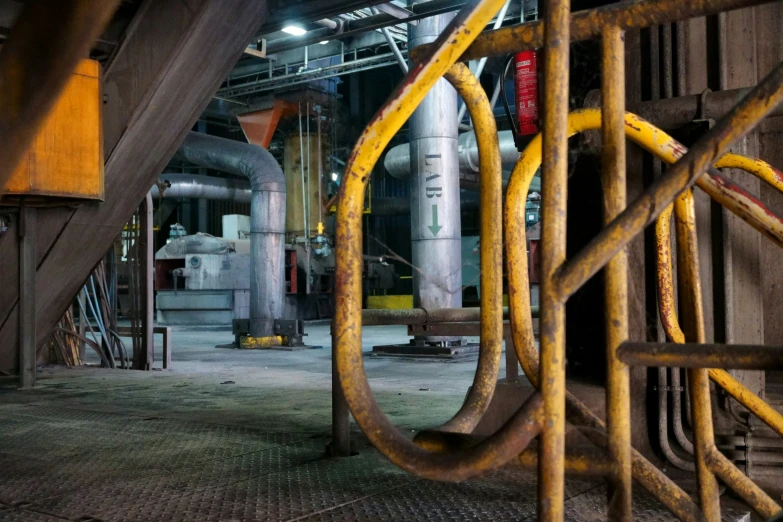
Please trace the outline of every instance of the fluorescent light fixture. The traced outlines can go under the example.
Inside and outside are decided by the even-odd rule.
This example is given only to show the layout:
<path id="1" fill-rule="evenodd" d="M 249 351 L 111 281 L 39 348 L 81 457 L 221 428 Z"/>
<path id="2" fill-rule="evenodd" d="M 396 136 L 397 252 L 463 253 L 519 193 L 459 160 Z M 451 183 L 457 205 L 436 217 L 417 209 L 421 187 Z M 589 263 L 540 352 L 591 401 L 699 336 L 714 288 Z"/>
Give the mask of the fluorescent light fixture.
<path id="1" fill-rule="evenodd" d="M 288 25 L 281 29 L 284 32 L 291 35 L 296 36 L 302 36 L 308 32 L 302 27 L 298 25 Z"/>
<path id="2" fill-rule="evenodd" d="M 324 41 L 320 41 L 319 44 L 324 45 L 329 43 L 329 41 L 325 40 Z"/>

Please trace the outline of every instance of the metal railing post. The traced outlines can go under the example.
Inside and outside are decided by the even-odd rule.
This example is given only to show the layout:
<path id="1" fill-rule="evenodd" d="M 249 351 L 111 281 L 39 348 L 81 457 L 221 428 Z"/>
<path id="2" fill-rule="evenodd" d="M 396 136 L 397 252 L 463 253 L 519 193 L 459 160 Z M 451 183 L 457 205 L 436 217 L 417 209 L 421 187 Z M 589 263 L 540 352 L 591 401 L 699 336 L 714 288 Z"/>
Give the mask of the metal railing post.
<path id="1" fill-rule="evenodd" d="M 544 85 L 542 191 L 541 294 L 540 347 L 541 389 L 544 407 L 544 422 L 540 440 L 538 520 L 546 522 L 563 520 L 565 448 L 565 300 L 558 290 L 555 275 L 566 259 L 566 231 L 567 165 L 569 93 L 570 0 L 552 0 L 546 3 L 544 11 Z"/>
<path id="2" fill-rule="evenodd" d="M 628 366 L 617 358 L 616 352 L 619 346 L 628 339 L 628 270 L 627 249 L 622 249 L 608 264 L 604 272 L 605 286 L 605 308 L 607 372 L 606 391 L 608 444 L 609 455 L 613 464 L 609 482 L 609 519 L 619 521 L 632 521 L 632 490 L 630 376 Z M 602 37 L 602 179 L 604 198 L 604 222 L 609 223 L 624 210 L 626 203 L 625 104 L 624 32 L 618 26 L 607 26 Z"/>

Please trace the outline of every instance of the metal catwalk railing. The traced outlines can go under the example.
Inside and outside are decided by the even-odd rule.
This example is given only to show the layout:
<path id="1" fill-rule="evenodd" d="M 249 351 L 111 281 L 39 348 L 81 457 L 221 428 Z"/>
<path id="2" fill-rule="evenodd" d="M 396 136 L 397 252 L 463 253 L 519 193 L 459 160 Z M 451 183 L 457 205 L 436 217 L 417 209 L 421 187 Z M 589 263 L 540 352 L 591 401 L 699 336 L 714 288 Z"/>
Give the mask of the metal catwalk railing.
<path id="1" fill-rule="evenodd" d="M 704 342 L 693 205 L 690 187 L 694 184 L 777 243 L 783 245 L 783 221 L 712 170 L 712 166 L 742 168 L 781 188 L 773 169 L 762 162 L 725 153 L 734 141 L 746 134 L 783 99 L 783 65 L 778 66 L 689 151 L 666 134 L 624 109 L 624 30 L 672 22 L 764 2 L 748 0 L 653 0 L 623 3 L 571 15 L 569 1 L 548 0 L 543 21 L 480 33 L 506 0 L 482 0 L 468 3 L 437 41 L 414 52 L 416 64 L 361 136 L 347 165 L 337 211 L 337 283 L 334 334 L 335 377 L 353 416 L 371 442 L 390 460 L 407 471 L 433 480 L 460 481 L 499 467 L 516 458 L 523 464 L 539 464 L 539 520 L 563 520 L 564 473 L 593 467 L 606 475 L 609 483 L 609 520 L 631 520 L 633 479 L 683 520 L 721 520 L 717 476 L 765 518 L 780 512 L 781 507 L 736 468 L 714 445 L 709 386 L 710 378 L 780 434 L 783 430 L 783 417 L 720 368 L 762 368 L 781 364 L 783 348 L 765 346 L 763 358 L 757 348 L 716 345 L 682 345 L 683 341 Z M 444 76 L 460 93 L 476 126 L 481 162 L 481 351 L 473 388 L 459 413 L 437 431 L 423 432 L 412 442 L 392 425 L 375 402 L 363 368 L 361 342 L 362 205 L 369 176 L 382 151 L 439 78 Z M 699 504 L 631 446 L 629 365 L 689 367 Z M 503 210 L 497 134 L 490 104 L 478 81 L 458 60 L 544 47 L 544 131 L 524 151 L 512 173 Z M 565 304 L 568 298 L 602 268 L 606 269 L 607 385 L 607 424 L 565 390 Z M 605 226 L 601 233 L 572 260 L 565 260 L 568 136 L 590 129 L 601 129 Z M 628 343 L 627 274 L 626 245 L 658 216 L 660 310 L 669 338 L 677 344 Z M 527 377 L 538 390 L 493 436 L 476 443 L 467 437 L 488 408 L 495 387 L 503 337 L 501 211 L 504 219 L 511 329 L 515 350 Z M 568 113 L 569 40 L 602 36 L 602 108 Z M 528 185 L 540 164 L 543 170 L 540 354 L 534 343 L 528 282 L 524 211 Z M 625 142 L 627 137 L 673 167 L 629 206 L 625 200 Z M 667 240 L 672 204 L 683 264 L 680 268 L 686 322 L 681 330 L 673 313 L 671 263 Z M 588 439 L 607 451 L 607 455 L 565 453 L 566 417 Z M 525 448 L 538 435 L 540 439 L 538 455 Z"/>

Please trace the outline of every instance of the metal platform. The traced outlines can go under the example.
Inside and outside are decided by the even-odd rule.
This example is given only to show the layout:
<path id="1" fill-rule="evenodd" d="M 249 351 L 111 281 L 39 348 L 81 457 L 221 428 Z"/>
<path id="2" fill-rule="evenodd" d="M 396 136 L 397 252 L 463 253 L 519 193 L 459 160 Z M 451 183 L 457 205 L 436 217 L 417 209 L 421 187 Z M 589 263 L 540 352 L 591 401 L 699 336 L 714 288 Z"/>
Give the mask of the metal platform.
<path id="1" fill-rule="evenodd" d="M 0 403 L 0 520 L 96 520 L 107 521 L 144 520 L 488 520 L 536 520 L 536 473 L 513 467 L 459 485 L 420 480 L 396 468 L 366 444 L 359 443 L 360 455 L 342 459 L 327 459 L 322 456 L 327 437 L 317 433 L 285 433 L 276 425 L 267 431 L 241 425 L 219 424 L 191 417 L 185 420 L 106 411 L 110 405 L 97 403 L 94 396 L 87 400 L 58 402 L 57 395 L 33 401 L 8 393 Z M 605 520 L 605 489 L 600 481 L 569 479 L 566 488 L 566 517 L 574 521 Z M 675 520 L 661 505 L 637 490 L 634 520 L 663 521 Z M 750 520 L 745 514 L 724 510 L 724 521 Z M 188 400 L 196 398 L 196 391 L 182 390 Z M 126 384 L 124 391 L 130 399 L 135 389 Z"/>

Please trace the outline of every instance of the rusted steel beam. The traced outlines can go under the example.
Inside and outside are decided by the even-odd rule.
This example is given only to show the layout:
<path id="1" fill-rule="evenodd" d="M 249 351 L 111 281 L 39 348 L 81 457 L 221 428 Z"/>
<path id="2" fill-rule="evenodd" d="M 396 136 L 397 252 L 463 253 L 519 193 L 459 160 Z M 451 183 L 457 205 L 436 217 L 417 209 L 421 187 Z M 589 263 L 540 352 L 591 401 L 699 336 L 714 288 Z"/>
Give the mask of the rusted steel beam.
<path id="1" fill-rule="evenodd" d="M 770 519 L 781 512 L 781 506 L 770 497 L 730 461 L 713 445 L 707 457 L 707 464 L 711 470 L 749 505 L 765 519 Z"/>
<path id="2" fill-rule="evenodd" d="M 714 432 L 711 405 L 710 387 L 708 371 L 704 369 L 688 369 L 689 391 L 692 407 L 692 419 L 694 438 L 694 454 L 700 504 L 707 522 L 721 522 L 720 495 L 716 478 L 710 469 L 707 463 L 710 453 L 715 447 L 714 442 Z M 686 365 L 674 364 L 670 366 L 682 367 Z M 680 347 L 687 345 L 676 345 Z"/>
<path id="3" fill-rule="evenodd" d="M 677 343 L 647 343 L 629 342 L 623 344 L 618 351 L 618 355 L 621 360 L 633 366 L 701 368 L 748 369 L 783 369 L 783 347 L 775 347 L 759 345 L 752 345 Z"/>
<path id="4" fill-rule="evenodd" d="M 667 174 L 657 181 L 628 207 L 619 217 L 601 231 L 597 237 L 561 268 L 558 275 L 560 295 L 565 298 L 571 295 L 608 262 L 613 256 L 639 233 L 667 207 L 681 191 L 689 187 L 738 139 L 750 132 L 783 98 L 783 64 L 779 64 L 732 111 L 701 138 L 690 151 L 671 167 Z"/>
<path id="5" fill-rule="evenodd" d="M 110 19 L 120 0 L 39 0 L 27 3 L 0 52 L 0 157 L 4 158 L 0 166 L 0 195 L 7 183 L 80 59 L 88 55 L 90 48 Z"/>
<path id="6" fill-rule="evenodd" d="M 568 130 L 570 31 L 570 0 L 549 0 L 544 9 L 544 60 L 543 71 L 544 85 L 542 186 L 541 271 L 540 305 L 542 309 L 540 324 L 540 388 L 544 401 L 544 426 L 540 439 L 538 518 L 544 522 L 561 522 L 564 516 L 565 416 L 566 379 L 565 362 L 565 300 L 559 291 L 556 277 L 557 271 L 566 260 L 566 212 L 568 169 Z M 513 224 L 518 228 L 522 223 Z"/>
<path id="7" fill-rule="evenodd" d="M 481 268 L 480 345 L 476 374 L 463 404 L 457 414 L 440 427 L 445 431 L 469 433 L 477 426 L 490 404 L 497 383 L 503 349 L 503 262 L 502 227 L 498 226 L 498 219 L 502 214 L 502 169 L 497 128 L 493 111 L 486 94 L 478 79 L 465 64 L 458 63 L 453 65 L 444 76 L 456 89 L 464 101 L 474 125 L 477 141 L 479 145 L 479 156 L 482 173 L 480 225 L 480 235 L 482 239 L 480 247 Z"/>
<path id="8" fill-rule="evenodd" d="M 570 474 L 586 476 L 601 477 L 608 477 L 612 474 L 614 467 L 605 452 L 598 451 L 594 449 L 591 451 L 586 451 L 566 450 L 564 461 L 565 463 L 565 473 Z M 527 468 L 536 469 L 539 464 L 539 454 L 537 450 L 529 448 L 519 454 L 518 461 L 520 465 Z"/>
<path id="9" fill-rule="evenodd" d="M 772 0 L 651 0 L 642 1 L 630 0 L 594 9 L 575 12 L 571 15 L 570 40 L 577 41 L 600 37 L 605 27 L 615 26 L 624 30 L 635 29 L 670 23 L 771 2 Z M 483 32 L 461 56 L 459 61 L 467 61 L 487 56 L 502 55 L 523 50 L 543 48 L 544 44 L 544 21 L 534 21 Z M 421 46 L 411 54 L 415 60 L 426 46 Z"/>
<path id="10" fill-rule="evenodd" d="M 632 494 L 630 374 L 628 366 L 617 358 L 616 349 L 628 339 L 628 260 L 626 248 L 621 250 L 610 260 L 604 273 L 605 287 L 605 316 L 607 371 L 606 390 L 608 449 L 612 470 L 609 479 L 608 516 L 612 520 L 632 521 Z M 602 92 L 603 96 L 602 123 L 602 181 L 604 200 L 604 222 L 609 223 L 626 208 L 626 204 L 625 95 L 625 48 L 623 31 L 615 26 L 606 26 L 602 39 Z"/>

